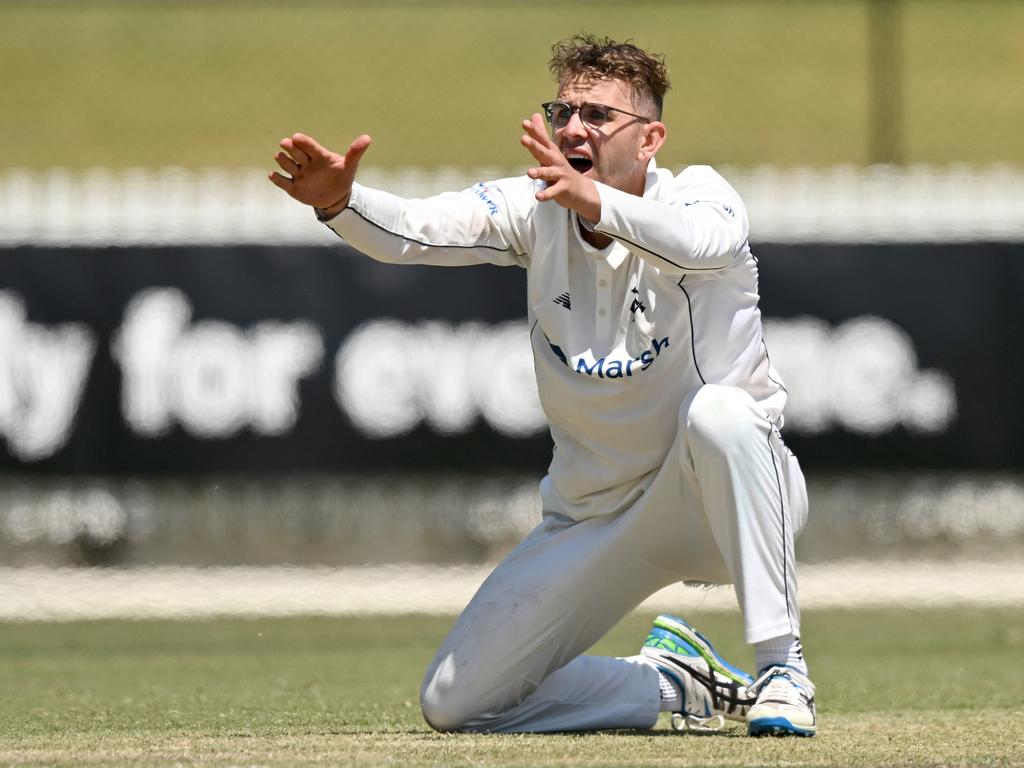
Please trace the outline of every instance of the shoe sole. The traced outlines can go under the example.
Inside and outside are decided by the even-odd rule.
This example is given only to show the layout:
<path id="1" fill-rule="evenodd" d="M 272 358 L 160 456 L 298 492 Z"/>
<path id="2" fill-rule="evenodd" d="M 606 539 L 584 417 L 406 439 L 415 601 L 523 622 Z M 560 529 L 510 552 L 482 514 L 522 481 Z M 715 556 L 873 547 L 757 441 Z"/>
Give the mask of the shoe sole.
<path id="1" fill-rule="evenodd" d="M 807 727 L 794 725 L 788 718 L 775 716 L 777 717 L 760 718 L 753 721 L 748 721 L 748 734 L 755 737 L 768 736 L 784 737 L 788 736 L 811 737 L 816 736 L 816 726 Z"/>
<path id="2" fill-rule="evenodd" d="M 691 626 L 680 618 L 663 614 L 658 616 L 654 621 L 654 626 L 672 633 L 682 638 L 685 642 L 696 650 L 713 671 L 743 686 L 751 686 L 754 681 L 753 677 L 725 661 L 715 650 L 711 643 Z"/>

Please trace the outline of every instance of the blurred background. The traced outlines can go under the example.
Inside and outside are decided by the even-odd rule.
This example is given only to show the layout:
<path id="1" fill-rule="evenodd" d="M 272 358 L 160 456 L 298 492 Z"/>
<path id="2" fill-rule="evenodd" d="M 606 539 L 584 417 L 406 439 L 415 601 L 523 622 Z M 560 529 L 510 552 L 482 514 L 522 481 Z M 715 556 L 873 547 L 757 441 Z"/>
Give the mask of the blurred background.
<path id="1" fill-rule="evenodd" d="M 583 31 L 628 40 L 666 57 L 673 83 L 664 111 L 670 134 L 659 165 L 713 164 L 747 201 L 760 269 L 767 345 L 792 394 L 784 433 L 808 476 L 812 515 L 797 552 L 810 567 L 850 562 L 1015 563 L 1024 551 L 1024 331 L 1019 307 L 1024 284 L 1024 3 L 1020 0 L 754 0 L 599 2 L 359 2 L 7 0 L 0 5 L 0 132 L 8 149 L 0 161 L 0 562 L 9 581 L 110 568 L 328 568 L 365 576 L 367 567 L 486 568 L 539 521 L 538 485 L 552 448 L 537 401 L 525 323 L 525 276 L 515 269 L 396 267 L 376 264 L 349 249 L 265 180 L 280 138 L 300 130 L 341 151 L 360 132 L 374 136 L 360 181 L 413 197 L 524 171 L 519 122 L 556 92 L 546 66 L 552 42 Z M 41 581 L 19 601 L 6 592 L 0 615 L 29 616 L 68 582 Z"/>

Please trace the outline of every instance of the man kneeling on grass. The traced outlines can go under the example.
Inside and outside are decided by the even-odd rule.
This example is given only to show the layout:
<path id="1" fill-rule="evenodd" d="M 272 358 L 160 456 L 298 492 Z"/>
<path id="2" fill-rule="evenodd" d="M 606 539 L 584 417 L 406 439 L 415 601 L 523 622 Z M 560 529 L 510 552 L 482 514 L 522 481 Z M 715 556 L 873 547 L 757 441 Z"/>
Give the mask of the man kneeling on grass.
<path id="1" fill-rule="evenodd" d="M 356 248 L 385 263 L 456 265 L 487 263 L 527 269 L 530 336 L 539 391 L 556 449 L 541 487 L 543 521 L 490 575 L 462 614 L 429 667 L 420 693 L 424 717 L 438 730 L 533 732 L 652 727 L 663 710 L 681 714 L 674 721 L 705 727 L 724 718 L 745 721 L 749 734 L 815 734 L 814 692 L 801 649 L 793 539 L 807 520 L 807 499 L 802 471 L 780 435 L 787 394 L 765 348 L 758 305 L 758 274 L 743 203 L 726 181 L 708 166 L 690 166 L 677 175 L 656 166 L 654 157 L 667 139 L 661 104 L 669 85 L 664 62 L 631 44 L 584 36 L 555 44 L 551 67 L 559 85 L 555 99 L 523 123 L 522 144 L 535 161 L 525 176 L 485 182 L 459 193 L 412 201 L 354 183 L 358 165 L 372 140 L 364 134 L 341 156 L 300 133 L 283 140 L 272 180 Z M 709 642 L 681 619 L 660 615 L 637 657 L 611 658 L 580 655 L 645 598 L 676 581 L 734 584 L 759 673 L 756 679 L 721 659 Z"/>

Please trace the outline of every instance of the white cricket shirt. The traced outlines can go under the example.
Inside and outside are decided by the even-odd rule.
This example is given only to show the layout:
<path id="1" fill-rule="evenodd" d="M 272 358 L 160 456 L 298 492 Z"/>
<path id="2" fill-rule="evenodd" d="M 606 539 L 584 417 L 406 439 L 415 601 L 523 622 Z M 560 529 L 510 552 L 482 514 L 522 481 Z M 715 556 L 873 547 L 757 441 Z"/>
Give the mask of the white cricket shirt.
<path id="1" fill-rule="evenodd" d="M 705 383 L 729 384 L 746 390 L 779 427 L 787 395 L 764 345 L 758 301 L 758 267 L 749 247 L 747 214 L 735 190 L 709 166 L 691 166 L 676 176 L 650 162 L 643 198 L 600 184 L 601 220 L 592 228 L 615 239 L 607 249 L 597 250 L 582 240 L 578 215 L 552 201 L 538 203 L 533 196 L 543 183 L 524 176 L 481 183 L 460 193 L 448 193 L 424 200 L 407 200 L 356 184 L 348 208 L 327 224 L 352 246 L 383 262 L 453 266 L 486 263 L 523 266 L 528 272 L 528 316 L 539 394 L 556 445 L 548 475 L 540 484 L 544 508 L 577 519 L 620 511 L 637 499 L 663 463 L 676 437 L 679 407 L 687 394 Z"/>

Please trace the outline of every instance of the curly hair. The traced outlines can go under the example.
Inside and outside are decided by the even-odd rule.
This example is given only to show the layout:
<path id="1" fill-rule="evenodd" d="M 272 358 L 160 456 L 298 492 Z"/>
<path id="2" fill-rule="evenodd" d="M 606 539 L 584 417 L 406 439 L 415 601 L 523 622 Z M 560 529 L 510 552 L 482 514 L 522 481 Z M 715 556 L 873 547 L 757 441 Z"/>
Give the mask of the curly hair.
<path id="1" fill-rule="evenodd" d="M 663 56 L 646 52 L 630 42 L 616 42 L 607 37 L 599 38 L 593 35 L 578 35 L 553 44 L 549 68 L 561 86 L 578 81 L 605 80 L 618 80 L 630 86 L 638 107 L 647 100 L 653 106 L 659 120 L 662 113 L 665 92 L 670 88 L 667 68 Z"/>

